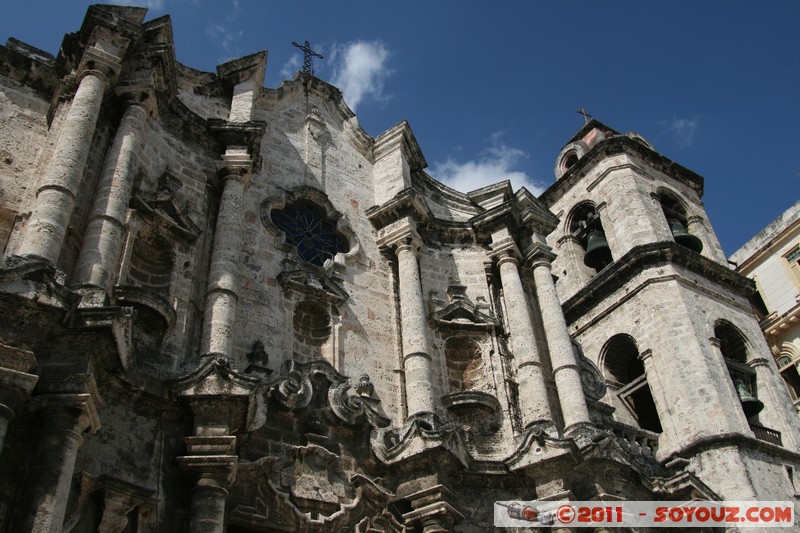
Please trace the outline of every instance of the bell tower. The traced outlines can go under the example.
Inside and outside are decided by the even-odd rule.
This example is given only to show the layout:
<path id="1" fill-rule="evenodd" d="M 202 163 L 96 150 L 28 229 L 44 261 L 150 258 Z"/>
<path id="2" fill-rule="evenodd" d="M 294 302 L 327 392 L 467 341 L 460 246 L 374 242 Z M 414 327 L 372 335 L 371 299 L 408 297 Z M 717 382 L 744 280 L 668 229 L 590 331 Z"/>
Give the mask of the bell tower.
<path id="1" fill-rule="evenodd" d="M 596 423 L 621 426 L 658 442 L 657 459 L 664 464 L 683 460 L 689 469 L 703 475 L 713 490 L 728 500 L 783 498 L 788 494 L 787 465 L 758 453 L 766 445 L 789 456 L 798 451 L 798 421 L 747 299 L 755 288 L 749 280 L 731 271 L 701 201 L 704 178 L 659 154 L 647 140 L 635 133 L 622 134 L 592 118 L 571 138 L 559 153 L 555 167 L 556 181 L 539 197 L 561 221 L 546 241 L 557 255 L 552 266 L 569 333 L 602 372 L 608 389 L 600 408 L 592 409 Z M 727 471 L 705 467 L 711 455 L 731 466 Z M 754 472 L 759 469 L 775 477 L 771 482 Z"/>

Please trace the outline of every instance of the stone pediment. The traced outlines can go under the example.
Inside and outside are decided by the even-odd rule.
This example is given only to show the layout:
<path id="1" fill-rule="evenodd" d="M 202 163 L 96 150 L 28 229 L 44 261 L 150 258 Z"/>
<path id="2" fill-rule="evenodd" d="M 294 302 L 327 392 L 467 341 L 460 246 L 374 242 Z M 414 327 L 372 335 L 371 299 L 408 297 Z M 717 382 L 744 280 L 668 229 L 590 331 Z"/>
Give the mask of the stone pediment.
<path id="1" fill-rule="evenodd" d="M 450 283 L 447 292 L 450 304 L 437 300 L 435 292 L 431 292 L 431 303 L 440 309 L 434 311 L 431 318 L 439 328 L 446 328 L 491 330 L 498 325 L 494 317 L 487 313 L 489 307 L 483 299 L 479 297 L 477 306 L 466 295 L 466 286 Z"/>
<path id="2" fill-rule="evenodd" d="M 306 270 L 295 270 L 281 273 L 278 277 L 278 281 L 285 290 L 290 290 L 309 295 L 335 305 L 341 304 L 349 298 L 348 293 L 335 281 L 326 275 Z"/>
<path id="3" fill-rule="evenodd" d="M 209 357 L 202 365 L 192 372 L 172 382 L 171 389 L 176 396 L 189 398 L 216 397 L 245 397 L 253 394 L 261 380 L 256 377 L 239 374 L 231 366 L 228 360 L 223 357 Z"/>
<path id="4" fill-rule="evenodd" d="M 497 325 L 495 320 L 490 316 L 478 310 L 477 307 L 468 302 L 461 301 L 452 303 L 443 309 L 434 313 L 433 318 L 434 322 L 440 327 L 475 329 L 484 329 L 488 330 L 493 328 Z"/>
<path id="5" fill-rule="evenodd" d="M 159 190 L 153 194 L 147 195 L 141 193 L 134 195 L 131 201 L 131 206 L 135 209 L 146 219 L 155 224 L 163 226 L 171 234 L 178 239 L 193 241 L 202 233 L 201 229 L 194 223 L 185 211 L 176 201 L 176 192 L 182 185 L 179 179 L 166 171 L 159 179 Z"/>

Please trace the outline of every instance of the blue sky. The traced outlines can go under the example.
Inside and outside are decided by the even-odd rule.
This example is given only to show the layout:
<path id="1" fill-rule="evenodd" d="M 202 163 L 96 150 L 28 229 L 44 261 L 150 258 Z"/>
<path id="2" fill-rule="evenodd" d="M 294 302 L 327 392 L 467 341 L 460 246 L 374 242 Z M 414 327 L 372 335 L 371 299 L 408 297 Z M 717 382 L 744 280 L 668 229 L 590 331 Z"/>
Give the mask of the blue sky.
<path id="1" fill-rule="evenodd" d="M 434 176 L 464 191 L 507 178 L 538 193 L 552 183 L 556 153 L 584 122 L 576 111 L 581 105 L 595 117 L 620 132 L 636 131 L 646 137 L 659 152 L 705 177 L 705 207 L 728 255 L 800 198 L 800 104 L 800 2 L 592 1 L 502 1 L 440 0 L 392 2 L 361 1 L 129 0 L 126 4 L 150 7 L 148 19 L 169 14 L 173 23 L 178 61 L 208 72 L 225 60 L 265 49 L 270 50 L 265 85 L 274 88 L 302 66 L 301 55 L 291 42 L 308 40 L 326 59 L 315 61 L 315 75 L 340 87 L 366 132 L 374 136 L 402 120 L 409 120 Z M 64 33 L 77 31 L 89 2 L 29 0 L 7 3 L 0 24 L 0 40 L 12 36 L 56 54 Z"/>

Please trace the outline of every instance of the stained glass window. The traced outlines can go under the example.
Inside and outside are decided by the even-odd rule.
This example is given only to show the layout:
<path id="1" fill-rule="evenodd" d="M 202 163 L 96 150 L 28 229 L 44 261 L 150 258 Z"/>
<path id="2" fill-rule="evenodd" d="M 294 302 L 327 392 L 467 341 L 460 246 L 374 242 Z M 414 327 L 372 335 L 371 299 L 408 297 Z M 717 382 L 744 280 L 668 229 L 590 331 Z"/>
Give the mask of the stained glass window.
<path id="1" fill-rule="evenodd" d="M 302 260 L 315 265 L 321 266 L 338 252 L 345 252 L 349 251 L 349 245 L 345 237 L 336 231 L 334 223 L 325 219 L 325 214 L 319 207 L 309 201 L 300 201 L 272 211 L 270 217 L 273 223 L 285 233 L 285 242 L 296 249 L 297 253 Z"/>

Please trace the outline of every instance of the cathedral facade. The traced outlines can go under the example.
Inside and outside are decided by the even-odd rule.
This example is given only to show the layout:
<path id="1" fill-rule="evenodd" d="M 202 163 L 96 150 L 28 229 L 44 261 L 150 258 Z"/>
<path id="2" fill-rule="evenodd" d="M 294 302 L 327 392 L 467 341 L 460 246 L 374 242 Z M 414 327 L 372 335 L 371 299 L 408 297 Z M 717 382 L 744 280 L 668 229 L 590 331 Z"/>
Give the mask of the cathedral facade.
<path id="1" fill-rule="evenodd" d="M 504 181 L 463 195 L 433 179 L 409 125 L 403 122 L 374 138 L 363 131 L 337 88 L 303 72 L 274 89 L 263 87 L 266 51 L 229 61 L 208 74 L 178 63 L 168 16 L 145 21 L 146 9 L 91 5 L 80 30 L 67 35 L 57 57 L 12 39 L 0 51 L 0 250 L 0 532 L 258 532 L 291 531 L 423 532 L 492 530 L 495 500 L 749 500 L 796 501 L 800 487 L 800 422 L 749 303 L 755 283 L 730 269 L 703 208 L 703 178 L 658 153 L 643 137 L 590 120 L 556 154 L 555 181 L 539 198 Z"/>

